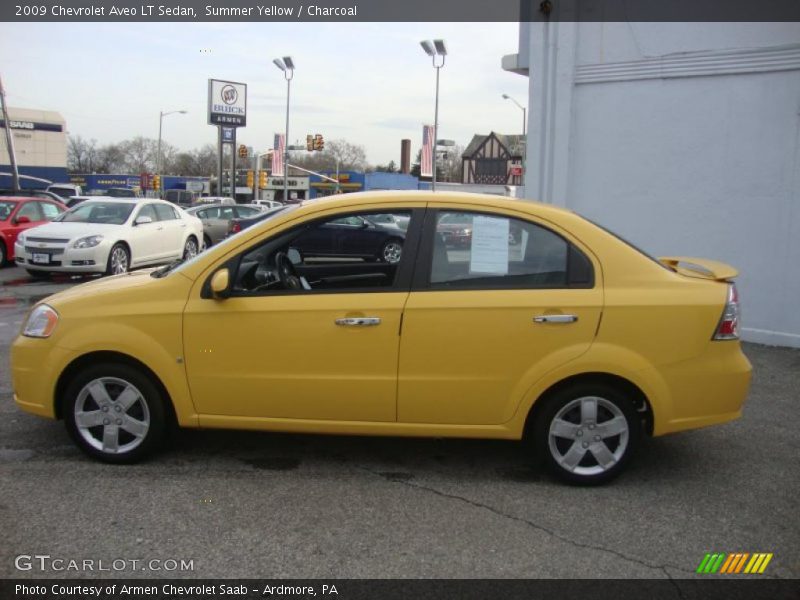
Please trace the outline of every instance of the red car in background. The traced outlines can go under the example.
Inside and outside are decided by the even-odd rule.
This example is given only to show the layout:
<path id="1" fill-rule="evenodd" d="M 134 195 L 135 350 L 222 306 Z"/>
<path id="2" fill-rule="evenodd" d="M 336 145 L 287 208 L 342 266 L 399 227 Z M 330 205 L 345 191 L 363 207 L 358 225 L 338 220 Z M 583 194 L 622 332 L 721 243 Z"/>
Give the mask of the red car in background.
<path id="1" fill-rule="evenodd" d="M 19 234 L 28 229 L 48 222 L 68 209 L 62 202 L 38 197 L 8 196 L 0 196 L 0 267 L 14 260 L 14 244 Z"/>

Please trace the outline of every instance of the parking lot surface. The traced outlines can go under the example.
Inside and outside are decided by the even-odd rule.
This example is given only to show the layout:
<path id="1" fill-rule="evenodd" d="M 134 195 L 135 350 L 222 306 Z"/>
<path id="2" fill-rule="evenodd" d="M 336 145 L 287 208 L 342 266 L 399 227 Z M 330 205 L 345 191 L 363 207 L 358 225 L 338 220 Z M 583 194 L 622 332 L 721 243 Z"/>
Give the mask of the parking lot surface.
<path id="1" fill-rule="evenodd" d="M 167 449 L 147 462 L 136 466 L 110 466 L 87 459 L 70 441 L 62 424 L 28 415 L 14 407 L 8 367 L 10 345 L 31 305 L 43 297 L 81 281 L 34 282 L 18 267 L 0 270 L 0 549 L 0 577 L 173 576 L 185 577 L 492 578 L 690 578 L 707 552 L 766 552 L 775 554 L 763 577 L 800 578 L 800 545 L 798 439 L 800 351 L 746 344 L 744 349 L 755 367 L 753 384 L 743 419 L 726 425 L 646 441 L 632 466 L 610 486 L 581 489 L 560 484 L 533 467 L 521 444 L 493 441 L 336 437 L 214 431 L 182 431 L 172 438 Z M 69 560 L 126 561 L 124 568 L 92 573 L 15 568 L 16 556 L 40 554 Z M 156 568 L 167 560 L 191 561 L 191 569 L 165 572 Z"/>

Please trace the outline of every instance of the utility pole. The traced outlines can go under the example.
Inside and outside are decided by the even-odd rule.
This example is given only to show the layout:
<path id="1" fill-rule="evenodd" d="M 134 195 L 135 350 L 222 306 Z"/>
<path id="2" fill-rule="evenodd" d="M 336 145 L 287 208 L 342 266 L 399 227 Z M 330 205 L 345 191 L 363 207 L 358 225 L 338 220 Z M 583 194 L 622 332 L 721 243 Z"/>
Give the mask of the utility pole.
<path id="1" fill-rule="evenodd" d="M 2 82 L 2 78 L 0 78 L 0 100 L 2 100 L 2 112 L 5 130 L 7 146 L 12 174 L 12 186 L 14 193 L 20 193 L 19 174 L 16 159 L 12 132 L 7 107 L 5 92 Z"/>

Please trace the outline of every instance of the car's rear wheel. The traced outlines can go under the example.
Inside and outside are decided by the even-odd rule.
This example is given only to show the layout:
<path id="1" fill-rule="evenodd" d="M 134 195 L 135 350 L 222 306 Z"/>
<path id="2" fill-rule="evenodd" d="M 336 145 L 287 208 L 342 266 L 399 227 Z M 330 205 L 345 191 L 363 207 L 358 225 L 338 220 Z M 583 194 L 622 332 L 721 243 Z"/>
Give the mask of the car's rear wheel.
<path id="1" fill-rule="evenodd" d="M 62 410 L 68 432 L 79 447 L 87 454 L 103 461 L 117 463 L 130 463 L 140 460 L 157 447 L 162 440 L 166 429 L 165 401 L 159 389 L 148 376 L 132 366 L 114 363 L 102 363 L 85 369 L 70 382 L 62 399 Z"/>
<path id="2" fill-rule="evenodd" d="M 184 261 L 188 260 L 194 257 L 198 254 L 198 244 L 196 239 L 192 236 L 190 236 L 185 243 L 182 257 Z"/>
<path id="3" fill-rule="evenodd" d="M 110 252 L 107 265 L 106 274 L 111 275 L 116 275 L 128 272 L 130 265 L 130 254 L 125 244 L 117 243 L 112 248 Z"/>
<path id="4" fill-rule="evenodd" d="M 535 448 L 538 456 L 543 457 L 548 468 L 555 476 L 571 483 L 586 485 L 602 484 L 616 477 L 624 468 L 637 448 L 641 433 L 641 421 L 638 417 L 632 400 L 614 387 L 601 383 L 590 383 L 586 382 L 565 387 L 543 400 L 545 404 L 537 416 L 533 431 Z"/>
<path id="5" fill-rule="evenodd" d="M 384 262 L 391 264 L 399 263 L 402 253 L 402 241 L 397 239 L 390 239 L 383 244 L 380 254 L 380 259 Z"/>

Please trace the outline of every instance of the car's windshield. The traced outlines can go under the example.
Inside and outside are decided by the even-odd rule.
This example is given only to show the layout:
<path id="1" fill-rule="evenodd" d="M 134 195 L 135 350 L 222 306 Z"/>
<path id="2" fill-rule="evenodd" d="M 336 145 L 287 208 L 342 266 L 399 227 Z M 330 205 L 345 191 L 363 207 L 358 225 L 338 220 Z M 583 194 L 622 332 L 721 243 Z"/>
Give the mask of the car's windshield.
<path id="1" fill-rule="evenodd" d="M 124 202 L 90 202 L 86 201 L 64 213 L 53 221 L 120 225 L 125 223 L 128 219 L 135 205 L 134 203 Z"/>
<path id="2" fill-rule="evenodd" d="M 0 221 L 6 221 L 14 209 L 17 203 L 13 201 L 0 201 Z"/>
<path id="3" fill-rule="evenodd" d="M 206 252 L 202 252 L 190 259 L 190 260 L 158 269 L 150 275 L 154 277 L 162 277 L 168 273 L 179 272 L 199 259 L 206 256 Z M 277 208 L 268 213 L 265 213 L 266 217 L 258 223 L 269 221 L 279 214 L 284 214 L 301 206 L 300 205 L 288 205 Z M 240 232 L 226 238 L 212 247 L 212 251 L 227 247 L 228 245 L 238 243 Z M 261 218 L 263 215 L 259 215 Z"/>

